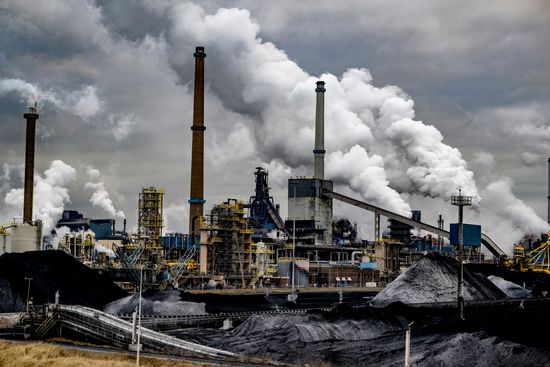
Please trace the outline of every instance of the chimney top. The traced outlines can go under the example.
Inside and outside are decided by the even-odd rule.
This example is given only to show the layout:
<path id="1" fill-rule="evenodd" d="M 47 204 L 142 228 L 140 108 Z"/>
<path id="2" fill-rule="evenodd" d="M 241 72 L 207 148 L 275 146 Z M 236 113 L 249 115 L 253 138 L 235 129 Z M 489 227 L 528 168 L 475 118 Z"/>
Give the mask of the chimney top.
<path id="1" fill-rule="evenodd" d="M 197 45 L 196 50 L 194 54 L 194 57 L 205 57 L 206 55 L 204 51 L 204 47 L 202 46 L 198 46 Z"/>
<path id="2" fill-rule="evenodd" d="M 318 81 L 316 82 L 317 88 L 316 87 L 315 92 L 321 92 L 323 93 L 327 90 L 324 88 L 325 82 L 323 81 Z"/>

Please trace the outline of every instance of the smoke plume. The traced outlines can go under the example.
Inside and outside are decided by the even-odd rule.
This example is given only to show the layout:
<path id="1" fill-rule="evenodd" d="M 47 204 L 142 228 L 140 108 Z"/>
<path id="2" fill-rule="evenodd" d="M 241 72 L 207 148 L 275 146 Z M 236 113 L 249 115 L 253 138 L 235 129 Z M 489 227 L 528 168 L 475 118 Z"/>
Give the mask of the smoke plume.
<path id="1" fill-rule="evenodd" d="M 327 175 L 337 183 L 346 186 L 368 201 L 406 215 L 410 212 L 410 208 L 403 198 L 412 195 L 440 198 L 446 201 L 461 188 L 463 193 L 472 197 L 476 209 L 497 217 L 505 217 L 514 229 L 515 238 L 527 233 L 537 234 L 548 227 L 537 215 L 513 194 L 511 181 L 496 179 L 481 191 L 488 199 L 483 199 L 473 173 L 459 150 L 444 143 L 444 138 L 438 129 L 415 118 L 414 101 L 397 86 L 375 86 L 370 72 L 363 68 L 348 69 L 341 77 L 327 73 L 315 78 L 304 71 L 281 50 L 257 37 L 260 27 L 245 9 L 219 9 L 213 14 L 207 14 L 200 6 L 190 3 L 183 3 L 166 10 L 172 20 L 172 29 L 167 36 L 172 66 L 182 80 L 191 80 L 192 61 L 188 52 L 195 45 L 207 45 L 207 54 L 216 55 L 208 58 L 208 67 L 217 72 L 209 74 L 209 89 L 231 112 L 251 116 L 255 124 L 241 124 L 234 134 L 240 134 L 244 142 L 252 136 L 259 156 L 265 163 L 275 162 L 294 171 L 311 166 L 312 156 L 315 101 L 315 81 L 319 79 L 326 81 L 326 125 Z M 235 148 L 229 143 L 227 153 Z M 288 169 L 278 169 L 286 175 Z M 495 200 L 500 195 L 504 200 Z"/>
<path id="2" fill-rule="evenodd" d="M 435 127 L 414 119 L 414 103 L 400 88 L 393 86 L 377 87 L 372 84 L 372 77 L 367 69 L 350 69 L 340 78 L 331 74 L 323 74 L 320 78 L 326 82 L 326 138 L 329 155 L 329 171 L 332 179 L 346 184 L 366 200 L 376 200 L 377 204 L 404 213 L 410 210 L 397 191 L 447 198 L 460 186 L 477 200 L 478 194 L 472 173 L 458 150 L 443 143 L 443 137 Z M 209 74 L 211 90 L 233 111 L 252 113 L 259 124 L 247 128 L 252 130 L 263 161 L 281 160 L 292 168 L 310 164 L 313 142 L 314 96 L 315 77 L 309 75 L 272 44 L 258 38 L 259 25 L 252 20 L 247 10 L 231 9 L 219 9 L 214 15 L 207 15 L 199 6 L 187 3 L 173 7 L 173 30 L 170 36 L 173 66 L 182 78 L 188 78 L 189 64 L 182 65 L 182 60 L 192 61 L 186 55 L 193 44 L 206 44 L 210 53 L 224 56 L 208 60 L 211 68 L 221 72 Z M 338 169 L 342 164 L 348 166 L 353 160 L 353 167 Z M 241 24 L 241 27 L 225 27 L 230 24 Z M 237 88 L 225 88 L 229 84 Z M 216 64 L 223 60 L 223 66 Z"/>
<path id="3" fill-rule="evenodd" d="M 34 219 L 40 219 L 43 223 L 43 234 L 48 235 L 61 217 L 66 203 L 70 202 L 70 197 L 66 186 L 76 178 L 76 171 L 74 168 L 60 160 L 54 160 L 48 169 L 44 171 L 44 175 L 35 174 L 35 182 L 33 206 Z M 23 188 L 12 189 L 5 195 L 4 202 L 11 207 L 14 212 L 22 213 L 24 194 L 24 189 Z"/>
<path id="4" fill-rule="evenodd" d="M 92 205 L 100 208 L 106 211 L 111 217 L 123 219 L 125 218 L 124 212 L 120 210 L 116 210 L 113 203 L 107 190 L 104 182 L 93 182 L 98 180 L 100 176 L 100 171 L 92 166 L 86 166 L 86 172 L 88 176 L 92 181 L 92 182 L 87 182 L 84 187 L 88 190 L 94 190 L 90 198 Z"/>
<path id="5" fill-rule="evenodd" d="M 97 90 L 96 86 L 86 85 L 79 90 L 69 92 L 65 91 L 44 90 L 30 83 L 20 79 L 2 79 L 0 82 L 0 96 L 12 92 L 16 92 L 29 106 L 36 102 L 39 104 L 50 104 L 58 108 L 69 112 L 85 120 L 88 120 L 102 110 L 102 102 L 97 95 Z"/>

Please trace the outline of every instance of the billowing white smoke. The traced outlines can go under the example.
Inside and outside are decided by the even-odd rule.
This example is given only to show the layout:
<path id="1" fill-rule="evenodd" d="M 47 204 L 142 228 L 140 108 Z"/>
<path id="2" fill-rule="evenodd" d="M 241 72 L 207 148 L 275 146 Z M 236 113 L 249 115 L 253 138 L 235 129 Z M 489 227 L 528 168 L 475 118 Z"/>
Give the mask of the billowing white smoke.
<path id="1" fill-rule="evenodd" d="M 328 156 L 328 172 L 331 178 L 340 183 L 344 183 L 368 200 L 375 200 L 376 204 L 407 214 L 411 210 L 395 190 L 425 195 L 448 197 L 456 191 L 457 184 L 462 186 L 465 192 L 477 198 L 478 194 L 473 177 L 459 151 L 443 143 L 443 138 L 437 129 L 414 120 L 413 101 L 396 86 L 378 88 L 372 85 L 372 77 L 366 69 L 350 69 L 339 79 L 330 73 L 320 76 L 326 83 L 326 138 L 328 151 L 334 153 Z M 171 36 L 173 45 L 183 45 L 174 48 L 174 68 L 185 77 L 184 65 L 180 65 L 181 60 L 190 60 L 186 57 L 192 44 L 206 44 L 210 53 L 223 55 L 224 68 L 218 68 L 216 58 L 208 60 L 210 67 L 221 72 L 208 75 L 212 80 L 211 88 L 222 100 L 226 106 L 236 111 L 254 114 L 259 122 L 257 126 L 240 126 L 253 131 L 261 157 L 267 162 L 277 159 L 294 168 L 310 164 L 312 159 L 314 107 L 315 97 L 313 90 L 317 79 L 309 75 L 272 44 L 261 41 L 257 36 L 260 27 L 251 19 L 248 11 L 235 9 L 219 9 L 215 15 L 205 15 L 200 7 L 187 3 L 175 7 L 172 12 L 174 24 Z M 229 24 L 241 24 L 231 28 Z M 236 87 L 227 88 L 228 84 Z"/>
<path id="2" fill-rule="evenodd" d="M 48 241 L 50 246 L 51 245 L 53 249 L 58 249 L 59 243 L 63 240 L 65 236 L 71 232 L 70 228 L 65 226 L 61 226 L 63 227 L 55 228 L 54 230 L 54 234 L 50 237 Z"/>
<path id="3" fill-rule="evenodd" d="M 54 228 L 57 222 L 61 217 L 66 203 L 70 202 L 70 197 L 66 186 L 76 178 L 76 170 L 72 167 L 59 160 L 54 160 L 43 175 L 35 174 L 35 182 L 33 208 L 34 218 L 43 221 L 43 234 L 46 235 Z M 4 200 L 6 204 L 19 213 L 22 213 L 24 194 L 24 189 L 19 188 L 17 189 L 11 189 L 5 196 Z"/>
<path id="4" fill-rule="evenodd" d="M 359 193 L 366 201 L 384 206 L 387 209 L 394 211 L 403 215 L 408 215 L 411 209 L 407 203 L 401 198 L 397 192 L 389 187 L 389 182 L 386 176 L 383 159 L 377 155 L 369 156 L 365 149 L 355 144 L 346 154 L 339 151 L 329 154 L 327 161 L 327 173 L 329 177 L 335 177 L 335 183 L 347 183 L 351 189 Z"/>
<path id="5" fill-rule="evenodd" d="M 161 9 L 173 20 L 172 29 L 167 35 L 172 66 L 184 81 L 190 80 L 193 60 L 189 54 L 195 45 L 207 45 L 208 67 L 217 72 L 208 74 L 209 90 L 232 112 L 251 117 L 255 123 L 239 125 L 238 131 L 246 141 L 252 136 L 261 160 L 279 167 L 272 175 L 311 166 L 312 158 L 315 100 L 315 81 L 322 78 L 326 83 L 326 126 L 327 176 L 361 195 L 366 200 L 407 215 L 411 207 L 402 199 L 408 194 L 441 198 L 447 200 L 461 188 L 464 194 L 472 196 L 477 206 L 483 201 L 471 171 L 459 150 L 444 143 L 442 134 L 434 127 L 415 119 L 414 101 L 397 86 L 373 86 L 371 73 L 365 69 L 349 69 L 340 78 L 328 73 L 316 78 L 308 74 L 271 43 L 262 41 L 258 36 L 259 26 L 245 9 L 218 9 L 215 14 L 206 14 L 200 6 L 190 3 L 183 4 Z M 507 211 L 507 218 L 526 214 L 511 191 L 510 184 L 496 182 L 483 191 L 489 197 L 483 209 L 492 213 Z M 521 233 L 538 233 L 542 228 L 540 219 L 532 213 L 513 223 Z M 511 206 L 493 201 L 494 190 L 500 191 Z M 221 145 L 231 151 L 232 144 Z M 283 181 L 273 176 L 273 181 Z"/>
<path id="6" fill-rule="evenodd" d="M 104 182 L 87 182 L 84 187 L 88 190 L 94 190 L 90 198 L 92 205 L 100 208 L 104 210 L 112 217 L 123 219 L 125 218 L 124 212 L 116 209 L 113 203 L 107 190 Z M 100 175 L 100 171 L 92 166 L 86 166 L 86 172 L 89 178 L 93 181 L 99 180 Z"/>
<path id="7" fill-rule="evenodd" d="M 520 241 L 525 234 L 538 234 L 546 232 L 550 229 L 547 223 L 538 216 L 533 209 L 515 196 L 512 191 L 513 185 L 513 180 L 495 173 L 496 162 L 492 154 L 485 152 L 477 152 L 474 156 L 473 164 L 481 189 L 480 194 L 482 198 L 475 220 L 483 226 L 484 230 L 490 233 L 493 240 L 505 247 L 504 250 L 511 252 L 513 243 Z"/>
<path id="8" fill-rule="evenodd" d="M 44 90 L 32 84 L 20 79 L 2 79 L 0 82 L 0 96 L 12 92 L 16 92 L 30 105 L 36 102 L 40 104 L 47 103 L 51 104 L 57 108 L 67 111 L 85 120 L 87 120 L 102 110 L 102 102 L 97 95 L 97 90 L 96 86 L 86 85 L 79 90 L 69 92 L 63 91 Z"/>
<path id="9" fill-rule="evenodd" d="M 110 249 L 102 245 L 98 244 L 97 243 L 94 247 L 94 251 L 95 251 L 98 253 L 106 253 L 106 256 L 110 258 L 116 258 L 116 255 L 113 250 Z"/>
<path id="10" fill-rule="evenodd" d="M 537 102 L 533 103 L 483 109 L 478 113 L 479 119 L 489 129 L 497 130 L 499 135 L 501 135 L 513 146 L 514 150 L 524 150 L 520 156 L 522 162 L 527 166 L 542 165 L 546 163 L 545 157 L 550 156 L 550 122 L 549 118 L 550 110 L 550 103 L 546 102 Z"/>

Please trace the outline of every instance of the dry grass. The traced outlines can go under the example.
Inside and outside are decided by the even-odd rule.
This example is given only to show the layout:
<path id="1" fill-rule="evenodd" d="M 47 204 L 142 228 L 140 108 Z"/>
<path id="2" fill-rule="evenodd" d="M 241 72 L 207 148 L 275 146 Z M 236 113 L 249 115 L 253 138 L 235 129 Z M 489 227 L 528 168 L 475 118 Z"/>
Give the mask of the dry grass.
<path id="1" fill-rule="evenodd" d="M 82 351 L 69 349 L 59 346 L 42 343 L 15 343 L 4 341 L 0 341 L 0 367 L 75 367 L 131 367 L 135 366 L 135 357 L 129 355 L 112 353 L 107 354 Z M 196 367 L 201 366 L 205 367 L 208 365 L 179 361 L 174 361 L 152 358 L 140 358 L 140 366 L 161 367 Z"/>

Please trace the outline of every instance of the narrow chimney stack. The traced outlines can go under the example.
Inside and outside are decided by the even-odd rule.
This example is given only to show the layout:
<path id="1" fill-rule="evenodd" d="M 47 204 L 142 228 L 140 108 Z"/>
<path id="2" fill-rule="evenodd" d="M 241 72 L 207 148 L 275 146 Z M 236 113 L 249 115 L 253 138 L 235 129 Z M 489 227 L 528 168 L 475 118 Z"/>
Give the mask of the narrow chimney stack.
<path id="1" fill-rule="evenodd" d="M 204 47 L 197 47 L 194 54 L 195 60 L 194 100 L 193 120 L 192 131 L 192 152 L 191 175 L 191 180 L 189 204 L 190 204 L 189 227 L 189 232 L 191 232 L 193 227 L 193 222 L 197 216 L 203 216 L 204 197 L 204 132 L 205 128 L 204 123 L 204 60 L 206 56 L 204 51 Z"/>
<path id="2" fill-rule="evenodd" d="M 314 178 L 324 180 L 324 156 L 326 151 L 324 148 L 324 97 L 326 89 L 324 88 L 325 82 L 323 81 L 317 81 L 315 90 L 316 94 L 316 107 L 315 130 L 315 146 L 313 151 L 314 155 Z"/>
<path id="3" fill-rule="evenodd" d="M 37 114 L 36 103 L 34 107 L 29 107 L 28 112 L 23 115 L 26 120 L 26 137 L 25 160 L 24 194 L 23 222 L 31 224 L 33 216 L 33 203 L 34 169 L 35 141 L 36 121 L 40 116 Z"/>
<path id="4" fill-rule="evenodd" d="M 550 225 L 550 158 L 548 158 L 548 191 L 547 196 L 548 204 L 547 211 L 547 221 Z"/>

